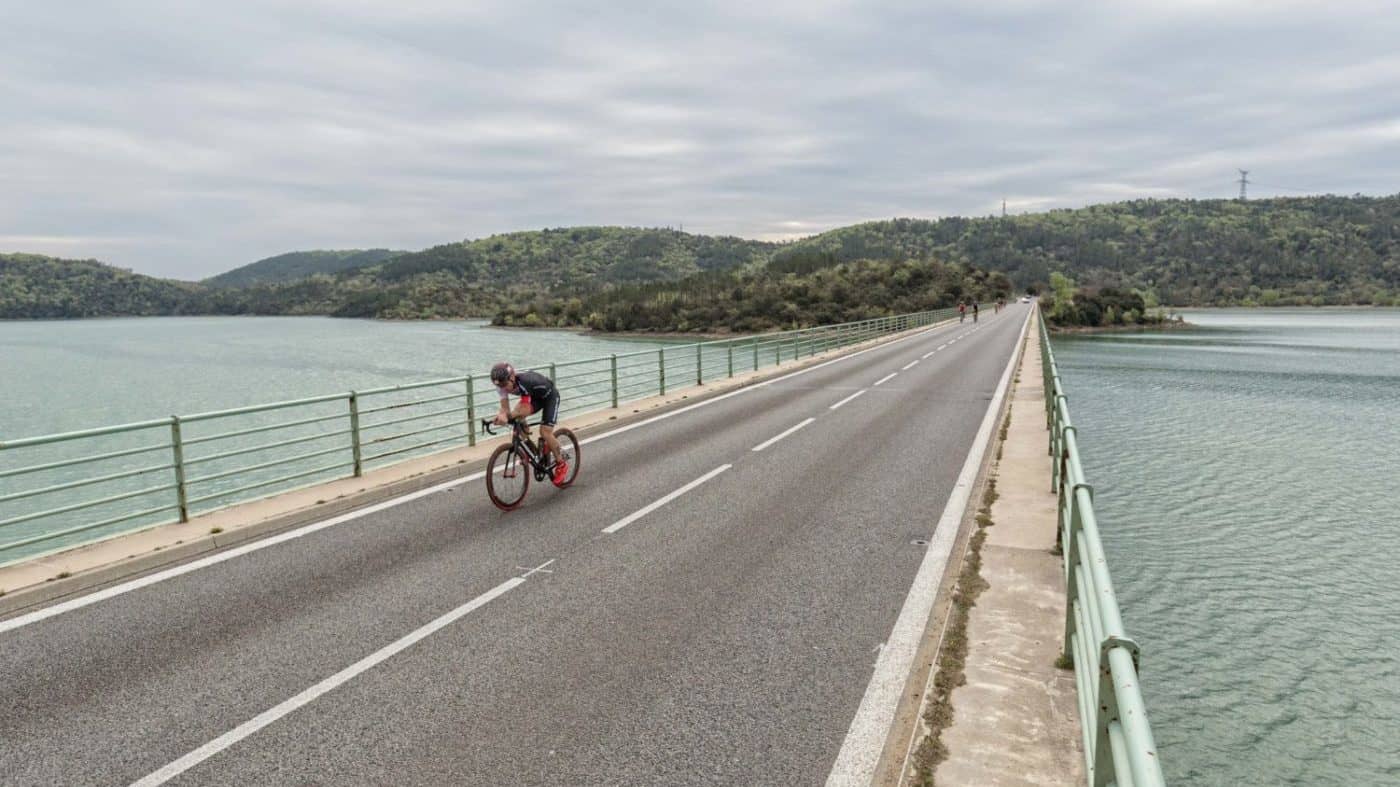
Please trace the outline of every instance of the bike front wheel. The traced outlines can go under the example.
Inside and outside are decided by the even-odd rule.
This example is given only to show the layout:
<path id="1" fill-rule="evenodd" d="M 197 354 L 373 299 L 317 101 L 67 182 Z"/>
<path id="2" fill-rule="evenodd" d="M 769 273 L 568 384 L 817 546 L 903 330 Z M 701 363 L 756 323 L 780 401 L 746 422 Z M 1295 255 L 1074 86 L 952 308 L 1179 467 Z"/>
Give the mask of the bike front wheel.
<path id="1" fill-rule="evenodd" d="M 500 445 L 491 454 L 486 470 L 486 483 L 488 494 L 493 504 L 503 511 L 510 511 L 519 506 L 524 499 L 529 486 L 529 478 L 532 468 L 523 453 L 516 452 L 512 445 Z"/>
<path id="2" fill-rule="evenodd" d="M 555 436 L 559 443 L 562 455 L 568 466 L 568 470 L 564 479 L 555 485 L 559 488 L 565 488 L 571 485 L 577 477 L 581 463 L 581 451 L 579 442 L 573 432 L 565 427 L 555 431 Z"/>

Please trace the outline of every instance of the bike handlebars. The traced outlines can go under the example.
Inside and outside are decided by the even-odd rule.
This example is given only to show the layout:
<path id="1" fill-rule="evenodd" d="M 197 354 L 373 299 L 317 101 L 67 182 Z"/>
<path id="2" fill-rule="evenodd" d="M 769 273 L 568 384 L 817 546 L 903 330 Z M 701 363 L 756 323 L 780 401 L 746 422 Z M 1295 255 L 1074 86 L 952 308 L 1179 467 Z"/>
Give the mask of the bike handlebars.
<path id="1" fill-rule="evenodd" d="M 494 424 L 493 419 L 482 419 L 481 424 L 485 432 L 490 435 L 495 436 L 497 433 L 491 428 Z M 511 425 L 519 424 L 527 428 L 533 424 L 528 423 L 527 419 L 521 418 L 513 418 L 508 421 Z"/>

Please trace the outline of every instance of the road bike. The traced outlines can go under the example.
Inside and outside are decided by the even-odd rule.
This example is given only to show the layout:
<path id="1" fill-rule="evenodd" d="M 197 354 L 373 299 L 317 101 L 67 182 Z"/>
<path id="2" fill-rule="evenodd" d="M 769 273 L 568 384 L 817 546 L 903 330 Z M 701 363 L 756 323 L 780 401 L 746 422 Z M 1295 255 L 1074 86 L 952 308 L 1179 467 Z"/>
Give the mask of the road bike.
<path id="1" fill-rule="evenodd" d="M 493 504 L 503 511 L 511 511 L 522 503 L 528 490 L 531 474 L 538 481 L 552 480 L 553 458 L 541 435 L 538 443 L 529 438 L 529 424 L 523 419 L 512 419 L 513 436 L 510 445 L 499 445 L 491 454 L 486 469 L 486 483 L 488 494 Z M 579 442 L 570 429 L 560 428 L 553 432 L 560 445 L 562 455 L 568 466 L 567 476 L 554 486 L 561 489 L 569 487 L 575 480 L 579 471 L 581 456 Z M 495 436 L 492 421 L 488 419 L 481 422 L 485 433 Z"/>

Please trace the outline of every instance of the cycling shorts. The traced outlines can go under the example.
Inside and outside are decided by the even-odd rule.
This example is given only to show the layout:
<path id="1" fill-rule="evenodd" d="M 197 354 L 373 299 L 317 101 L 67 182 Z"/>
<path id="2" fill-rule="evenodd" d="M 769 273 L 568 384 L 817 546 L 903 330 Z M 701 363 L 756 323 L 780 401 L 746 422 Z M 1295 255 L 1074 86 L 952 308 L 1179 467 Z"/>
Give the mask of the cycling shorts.
<path id="1" fill-rule="evenodd" d="M 530 404 L 532 414 L 541 413 L 541 425 L 552 427 L 557 424 L 558 411 L 560 404 L 560 395 L 556 389 L 545 399 L 541 402 L 537 402 L 529 397 L 522 397 L 522 401 Z"/>

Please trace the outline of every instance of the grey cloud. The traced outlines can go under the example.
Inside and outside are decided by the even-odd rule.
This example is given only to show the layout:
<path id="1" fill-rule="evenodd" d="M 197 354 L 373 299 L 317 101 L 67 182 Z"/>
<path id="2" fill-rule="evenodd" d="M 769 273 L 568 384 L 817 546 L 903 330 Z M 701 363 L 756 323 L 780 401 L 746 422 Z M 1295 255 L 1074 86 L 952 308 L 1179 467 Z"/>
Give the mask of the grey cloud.
<path id="1" fill-rule="evenodd" d="M 1142 196 L 1229 196 L 1235 167 L 1251 168 L 1260 185 L 1390 194 L 1400 173 L 1400 60 L 1392 53 L 1400 23 L 1381 3 L 1123 2 L 1111 5 L 1024 0 L 937 3 L 753 2 L 724 4 L 282 3 L 260 1 L 202 7 L 135 1 L 119 7 L 15 6 L 0 34 L 8 65 L 0 74 L 0 249 L 96 257 L 145 272 L 193 279 L 295 248 L 369 246 L 412 248 L 503 231 L 583 223 L 684 224 L 688 230 L 778 239 L 891 215 L 987 214 L 1001 205 L 1026 211 Z"/>

